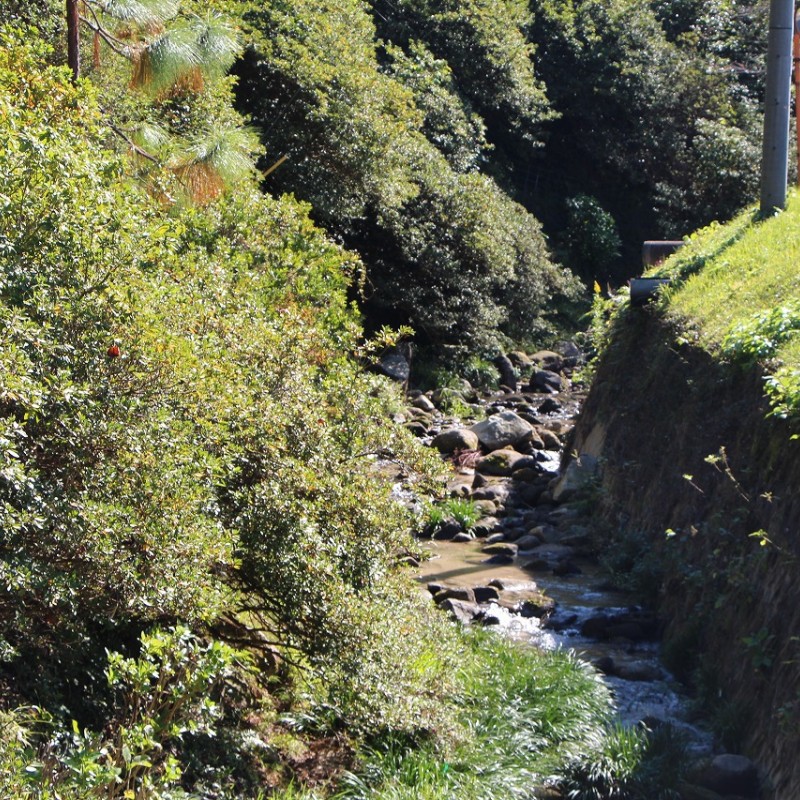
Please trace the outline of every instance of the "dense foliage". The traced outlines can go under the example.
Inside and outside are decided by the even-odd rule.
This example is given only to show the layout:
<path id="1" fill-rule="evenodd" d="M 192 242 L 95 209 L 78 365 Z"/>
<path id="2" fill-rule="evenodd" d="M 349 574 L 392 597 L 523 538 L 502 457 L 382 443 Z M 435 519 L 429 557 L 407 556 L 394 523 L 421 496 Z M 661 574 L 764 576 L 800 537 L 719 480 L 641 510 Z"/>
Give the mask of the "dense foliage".
<path id="1" fill-rule="evenodd" d="M 378 322 L 410 323 L 422 337 L 452 359 L 491 349 L 508 336 L 531 340 L 553 328 L 553 320 L 576 291 L 576 283 L 552 263 L 538 222 L 478 169 L 487 145 L 478 108 L 489 103 L 489 84 L 473 97 L 464 97 L 455 84 L 455 67 L 421 40 L 407 45 L 379 45 L 373 20 L 363 2 L 305 2 L 267 3 L 244 9 L 244 16 L 255 41 L 238 70 L 240 102 L 261 128 L 268 153 L 265 165 L 285 155 L 290 160 L 266 179 L 270 191 L 292 191 L 311 203 L 315 217 L 363 255 L 367 269 L 367 308 Z M 470 26 L 456 10 L 440 16 L 441 40 L 455 49 L 449 54 L 484 75 L 490 62 L 504 67 L 489 83 L 506 87 L 504 106 L 510 123 L 531 129 L 531 119 L 544 117 L 542 92 L 532 76 L 521 32 L 484 8 Z M 488 46 L 501 26 L 507 40 L 485 52 L 485 66 L 472 58 L 476 40 Z M 508 66 L 503 53 L 512 46 L 519 47 L 519 58 Z"/>
<path id="2" fill-rule="evenodd" d="M 264 183 L 269 191 L 291 191 L 312 203 L 314 216 L 363 256 L 373 292 L 365 305 L 371 319 L 409 322 L 442 353 L 457 343 L 486 350 L 501 342 L 494 331 L 536 339 L 571 290 L 554 278 L 535 216 L 542 221 L 558 256 L 584 278 L 617 281 L 635 272 L 642 239 L 682 236 L 713 219 L 727 219 L 754 196 L 760 155 L 758 118 L 766 34 L 766 3 L 625 0 L 435 3 L 424 0 L 320 3 L 314 2 L 247 4 L 244 0 L 227 5 L 245 18 L 252 47 L 238 68 L 240 104 L 261 128 L 270 165 L 283 155 L 290 159 Z M 609 218 L 595 241 L 575 229 L 573 201 L 580 195 Z M 513 240 L 518 273 L 510 286 L 490 242 L 507 252 Z M 621 247 L 609 247 L 603 230 L 619 231 Z M 486 209 L 474 224 L 464 214 L 464 207 Z"/>
<path id="3" fill-rule="evenodd" d="M 246 665 L 236 670 L 256 696 L 267 691 L 272 674 L 292 663 L 303 666 L 318 699 L 352 724 L 412 732 L 439 726 L 451 635 L 429 613 L 394 565 L 409 523 L 371 467 L 378 450 L 420 461 L 409 441 L 388 422 L 388 395 L 349 355 L 360 348 L 359 330 L 345 290 L 358 263 L 311 225 L 305 208 L 291 200 L 269 200 L 250 187 L 205 209 L 155 206 L 126 175 L 125 163 L 105 149 L 108 132 L 89 86 L 73 87 L 63 71 L 45 66 L 40 53 L 6 30 L 0 52 L 1 214 L 0 221 L 0 536 L 0 674 L 6 703 L 34 704 L 42 709 L 36 725 L 48 738 L 49 769 L 29 772 L 30 792 L 69 791 L 72 779 L 116 787 L 107 797 L 176 783 L 199 732 L 179 724 L 179 707 L 202 727 L 221 721 L 243 736 L 245 705 L 233 707 L 224 689 L 232 662 L 261 664 L 251 686 Z M 133 686 L 138 710 L 126 711 L 119 692 L 137 678 L 131 658 L 142 658 L 146 675 L 160 675 L 166 695 L 152 701 L 179 726 L 151 732 L 162 711 L 142 711 L 142 687 Z M 192 691 L 225 704 L 216 714 L 193 708 Z M 227 767 L 248 760 L 235 741 L 227 743 Z M 251 656 L 213 649 L 221 639 Z M 75 742 L 56 743 L 70 728 L 77 719 Z M 191 627 L 203 644 L 179 633 L 181 624 Z M 155 740 L 130 741 L 138 728 Z"/>

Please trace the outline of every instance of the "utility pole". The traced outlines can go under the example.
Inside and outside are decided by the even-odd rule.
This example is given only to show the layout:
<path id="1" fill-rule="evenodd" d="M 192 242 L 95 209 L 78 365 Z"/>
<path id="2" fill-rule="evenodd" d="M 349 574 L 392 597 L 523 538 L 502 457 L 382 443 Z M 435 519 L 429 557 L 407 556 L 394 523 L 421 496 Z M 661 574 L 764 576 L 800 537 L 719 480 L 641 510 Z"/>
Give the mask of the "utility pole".
<path id="1" fill-rule="evenodd" d="M 794 46 L 793 59 L 794 67 L 796 134 L 797 164 L 796 183 L 800 187 L 800 11 L 795 11 Z"/>
<path id="2" fill-rule="evenodd" d="M 777 209 L 785 208 L 786 203 L 788 171 L 789 112 L 791 88 L 792 52 L 794 25 L 794 0 L 771 0 L 767 62 L 767 69 L 760 208 L 762 215 L 770 215 Z"/>

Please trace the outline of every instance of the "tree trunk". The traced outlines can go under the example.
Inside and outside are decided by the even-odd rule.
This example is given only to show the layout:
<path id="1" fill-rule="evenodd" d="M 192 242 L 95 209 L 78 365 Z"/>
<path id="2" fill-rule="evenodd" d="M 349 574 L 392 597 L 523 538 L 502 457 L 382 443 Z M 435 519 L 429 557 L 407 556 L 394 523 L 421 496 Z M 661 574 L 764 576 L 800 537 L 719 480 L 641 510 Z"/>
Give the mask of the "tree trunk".
<path id="1" fill-rule="evenodd" d="M 67 44 L 67 55 L 68 65 L 72 72 L 73 77 L 73 81 L 77 81 L 80 76 L 80 42 L 79 27 L 80 23 L 78 5 L 79 0 L 66 0 Z"/>

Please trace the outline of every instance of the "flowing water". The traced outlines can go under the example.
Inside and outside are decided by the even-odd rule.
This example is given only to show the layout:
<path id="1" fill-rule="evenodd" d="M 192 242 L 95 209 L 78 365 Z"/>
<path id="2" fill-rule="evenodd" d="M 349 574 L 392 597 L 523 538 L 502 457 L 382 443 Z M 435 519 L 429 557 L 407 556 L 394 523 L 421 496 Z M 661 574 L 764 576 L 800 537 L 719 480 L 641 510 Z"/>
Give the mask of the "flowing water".
<path id="1" fill-rule="evenodd" d="M 594 565 L 581 562 L 582 574 L 560 577 L 551 574 L 536 577 L 536 585 L 557 603 L 553 620 L 572 621 L 557 630 L 552 629 L 535 617 L 525 618 L 497 606 L 492 606 L 492 616 L 506 635 L 540 648 L 570 650 L 582 659 L 593 663 L 609 657 L 639 679 L 629 679 L 608 675 L 604 678 L 614 697 L 616 715 L 623 724 L 634 725 L 642 721 L 651 726 L 660 722 L 669 723 L 684 734 L 689 749 L 699 756 L 712 752 L 712 736 L 691 720 L 690 702 L 679 684 L 660 663 L 658 642 L 596 641 L 579 634 L 582 623 L 601 612 L 612 613 L 631 610 L 627 595 L 602 587 L 602 577 Z M 434 582 L 456 587 L 486 586 L 495 578 L 507 586 L 531 584 L 532 576 L 516 563 L 505 565 L 486 564 L 486 554 L 482 552 L 483 542 L 474 540 L 463 543 L 430 541 L 424 545 L 432 557 L 420 565 L 419 579 L 422 584 Z"/>

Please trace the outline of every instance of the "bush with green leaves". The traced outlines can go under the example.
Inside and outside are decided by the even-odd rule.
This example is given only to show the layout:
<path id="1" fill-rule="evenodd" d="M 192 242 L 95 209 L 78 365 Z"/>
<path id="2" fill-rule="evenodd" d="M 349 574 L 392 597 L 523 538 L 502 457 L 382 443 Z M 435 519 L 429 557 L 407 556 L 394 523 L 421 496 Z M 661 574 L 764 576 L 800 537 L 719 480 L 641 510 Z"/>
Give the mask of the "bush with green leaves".
<path id="1" fill-rule="evenodd" d="M 47 66 L 39 49 L 21 33 L 5 30 L 0 49 L 0 133 L 7 144 L 0 153 L 0 329 L 0 575 L 6 589 L 0 599 L 1 675 L 18 697 L 75 717 L 83 729 L 99 730 L 113 711 L 113 698 L 103 678 L 104 648 L 148 660 L 141 632 L 178 624 L 255 649 L 267 662 L 293 663 L 352 724 L 414 730 L 437 726 L 450 658 L 448 631 L 407 584 L 395 562 L 407 543 L 408 519 L 375 468 L 376 454 L 389 452 L 425 474 L 435 460 L 389 419 L 390 391 L 383 379 L 369 374 L 352 355 L 365 349 L 347 291 L 359 262 L 312 225 L 305 207 L 290 198 L 271 200 L 249 186 L 203 209 L 153 205 L 126 172 L 126 162 L 104 150 L 107 132 L 91 86 L 73 86 L 64 70 Z"/>

